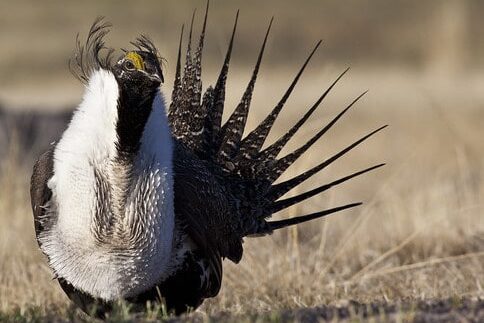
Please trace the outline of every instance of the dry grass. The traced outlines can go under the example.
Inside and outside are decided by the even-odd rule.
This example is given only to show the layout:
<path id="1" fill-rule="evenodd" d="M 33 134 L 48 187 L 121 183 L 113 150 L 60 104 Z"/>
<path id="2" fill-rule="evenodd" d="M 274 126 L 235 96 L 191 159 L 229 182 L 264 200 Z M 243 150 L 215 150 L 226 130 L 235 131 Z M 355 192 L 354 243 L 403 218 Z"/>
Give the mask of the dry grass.
<path id="1" fill-rule="evenodd" d="M 388 162 L 386 167 L 315 197 L 279 216 L 288 217 L 359 200 L 366 202 L 360 208 L 261 238 L 246 240 L 244 258 L 238 266 L 226 261 L 223 286 L 219 297 L 207 301 L 193 317 L 217 317 L 220 322 L 235 318 L 249 322 L 259 318 L 249 315 L 264 314 L 262 321 L 278 321 L 282 310 L 315 306 L 346 304 L 348 300 L 389 303 L 448 298 L 458 299 L 484 296 L 484 155 L 482 149 L 484 134 L 484 90 L 481 3 L 477 1 L 387 1 L 305 1 L 303 7 L 299 2 L 274 0 L 263 2 L 239 1 L 212 1 L 205 54 L 205 86 L 213 82 L 225 49 L 235 10 L 241 8 L 241 17 L 233 62 L 232 75 L 229 79 L 229 106 L 234 106 L 249 77 L 248 64 L 253 63 L 268 18 L 274 14 L 276 19 L 255 93 L 249 129 L 265 115 L 283 92 L 314 40 L 323 38 L 325 43 L 301 81 L 271 136 L 272 140 L 295 121 L 314 100 L 324 86 L 350 63 L 354 68 L 290 146 L 297 147 L 353 97 L 368 88 L 371 93 L 323 139 L 289 170 L 284 178 L 291 177 L 325 159 L 357 138 L 382 124 L 391 124 L 388 129 L 299 188 L 299 192 L 374 164 Z M 167 94 L 172 80 L 180 24 L 187 21 L 194 7 L 202 8 L 204 1 L 181 2 L 152 0 L 143 3 L 111 1 L 90 1 L 69 4 L 54 0 L 39 5 L 31 0 L 0 3 L 0 37 L 5 48 L 0 53 L 0 103 L 12 109 L 24 106 L 47 109 L 62 108 L 79 100 L 81 87 L 68 73 L 66 65 L 77 31 L 84 32 L 97 15 L 104 15 L 116 25 L 109 39 L 112 46 L 123 46 L 141 31 L 151 35 L 167 59 Z M 11 137 L 7 156 L 0 156 L 0 321 L 71 320 L 77 316 L 55 281 L 35 243 L 28 188 L 32 162 L 30 152 L 20 151 Z"/>
<path id="2" fill-rule="evenodd" d="M 408 79 L 377 85 L 379 93 L 370 95 L 360 106 L 293 167 L 286 176 L 293 176 L 350 143 L 352 139 L 383 123 L 392 125 L 388 130 L 307 183 L 300 191 L 374 163 L 385 161 L 389 163 L 384 169 L 345 184 L 296 207 L 281 216 L 297 215 L 359 199 L 366 203 L 363 207 L 295 228 L 278 232 L 272 236 L 246 240 L 244 258 L 238 266 L 225 261 L 224 285 L 219 296 L 206 302 L 199 312 L 211 315 L 225 311 L 235 314 L 267 312 L 327 304 L 337 304 L 347 300 L 366 302 L 413 301 L 423 299 L 484 296 L 484 182 L 482 145 L 484 116 L 480 97 L 462 99 L 459 108 L 454 105 L 459 92 L 436 91 L 439 80 L 424 81 L 416 86 L 417 78 Z M 20 166 L 23 156 L 12 144 L 9 157 L 3 160 L 0 177 L 0 312 L 11 313 L 17 308 L 21 312 L 36 306 L 41 313 L 53 310 L 64 315 L 69 312 L 69 303 L 58 287 L 35 244 L 28 192 L 29 171 Z M 338 111 L 335 104 L 342 105 L 357 86 L 349 80 L 349 85 L 341 87 L 305 130 L 291 145 L 295 147 L 311 135 L 320 124 Z M 256 93 L 254 113 L 251 124 L 272 106 L 264 88 L 280 88 L 275 79 L 287 79 L 286 72 L 261 79 L 260 92 Z M 277 124 L 279 133 L 292 122 L 302 111 L 293 107 L 310 102 L 307 95 L 315 84 L 321 84 L 319 79 L 310 78 L 306 84 L 308 89 L 290 102 L 283 120 Z M 427 90 L 413 91 L 413 96 L 389 96 L 396 85 L 409 90 L 429 86 Z M 412 100 L 411 108 L 405 105 Z M 230 100 L 236 100 L 233 92 Z M 329 82 L 326 74 L 324 84 Z M 359 80 L 358 73 L 353 79 Z"/>

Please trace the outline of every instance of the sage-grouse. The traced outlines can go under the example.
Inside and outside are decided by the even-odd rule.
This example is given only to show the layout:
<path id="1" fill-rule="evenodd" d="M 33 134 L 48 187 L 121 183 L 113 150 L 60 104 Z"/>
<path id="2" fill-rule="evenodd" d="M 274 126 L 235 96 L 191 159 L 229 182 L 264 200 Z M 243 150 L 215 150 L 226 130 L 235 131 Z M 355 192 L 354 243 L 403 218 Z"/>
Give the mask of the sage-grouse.
<path id="1" fill-rule="evenodd" d="M 31 185 L 31 197 L 37 241 L 60 285 L 70 299 L 85 311 L 100 316 L 111 310 L 114 300 L 124 300 L 140 310 L 147 301 L 164 301 L 168 310 L 177 313 L 196 308 L 206 299 L 218 295 L 222 281 L 222 261 L 225 257 L 237 264 L 242 258 L 244 237 L 269 235 L 275 230 L 314 219 L 359 205 L 354 203 L 278 221 L 267 221 L 273 214 L 348 180 L 382 166 L 378 165 L 354 173 L 293 197 L 281 199 L 283 195 L 326 167 L 384 127 L 376 129 L 311 169 L 291 179 L 274 184 L 281 174 L 336 123 L 361 96 L 357 98 L 301 147 L 283 157 L 278 158 L 279 152 L 315 111 L 345 71 L 336 79 L 299 121 L 277 140 L 266 148 L 262 148 L 270 130 L 320 42 L 315 46 L 283 96 L 270 113 L 255 129 L 243 137 L 252 95 L 271 24 L 267 31 L 250 80 L 239 103 L 226 122 L 222 124 L 227 78 L 237 22 L 237 17 L 218 79 L 202 95 L 201 64 L 207 17 L 206 13 L 197 48 L 191 46 L 192 26 L 190 30 L 184 68 L 181 63 L 181 38 L 171 103 L 167 112 L 160 85 L 163 81 L 162 60 L 153 42 L 144 35 L 133 41 L 133 50 L 125 50 L 118 61 L 111 60 L 114 50 L 106 47 L 103 39 L 111 26 L 101 18 L 95 21 L 85 42 L 77 41 L 76 55 L 71 62 L 72 71 L 86 86 L 84 96 L 62 136 L 38 160 L 34 167 Z"/>

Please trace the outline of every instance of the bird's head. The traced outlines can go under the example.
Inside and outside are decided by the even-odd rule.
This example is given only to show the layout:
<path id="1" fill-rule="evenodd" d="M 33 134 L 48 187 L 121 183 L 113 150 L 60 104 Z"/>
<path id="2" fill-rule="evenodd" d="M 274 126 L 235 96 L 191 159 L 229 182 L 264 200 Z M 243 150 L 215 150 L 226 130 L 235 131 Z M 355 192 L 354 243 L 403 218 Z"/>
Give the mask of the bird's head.
<path id="1" fill-rule="evenodd" d="M 102 70 L 109 77 L 109 82 L 114 81 L 116 89 L 114 96 L 116 109 L 115 113 L 116 117 L 117 148 L 121 153 L 130 157 L 137 152 L 140 146 L 142 135 L 155 103 L 163 105 L 159 88 L 163 82 L 162 63 L 163 59 L 160 55 L 158 50 L 149 37 L 141 35 L 131 42 L 133 48 L 129 50 L 122 49 L 123 53 L 116 62 L 112 58 L 116 50 L 105 45 L 104 38 L 107 34 L 111 25 L 103 20 L 103 18 L 98 18 L 91 27 L 85 45 L 77 39 L 77 46 L 74 57 L 70 62 L 70 68 L 74 75 L 89 87 L 92 81 L 92 76 Z M 107 94 L 103 86 L 95 101 L 102 102 L 101 98 Z M 99 113 L 100 109 L 93 109 L 94 113 Z"/>
<path id="2" fill-rule="evenodd" d="M 114 75 L 122 91 L 125 90 L 131 94 L 143 96 L 153 93 L 164 81 L 161 64 L 162 60 L 158 50 L 150 38 L 144 35 L 141 35 L 130 43 L 135 47 L 131 50 L 123 50 L 124 53 L 114 64 L 112 59 L 115 49 L 105 46 L 104 37 L 108 34 L 111 24 L 104 21 L 101 16 L 95 21 L 91 27 L 85 44 L 81 43 L 78 37 L 76 44 L 76 50 L 74 56 L 69 62 L 69 66 L 73 75 L 87 85 L 93 72 L 102 69 L 111 71 Z"/>
<path id="3" fill-rule="evenodd" d="M 156 54 L 148 51 L 138 50 L 133 50 L 125 53 L 113 66 L 112 70 L 118 81 L 118 82 L 126 85 L 130 87 L 134 85 L 149 89 L 158 87 L 164 80 L 160 62 Z"/>

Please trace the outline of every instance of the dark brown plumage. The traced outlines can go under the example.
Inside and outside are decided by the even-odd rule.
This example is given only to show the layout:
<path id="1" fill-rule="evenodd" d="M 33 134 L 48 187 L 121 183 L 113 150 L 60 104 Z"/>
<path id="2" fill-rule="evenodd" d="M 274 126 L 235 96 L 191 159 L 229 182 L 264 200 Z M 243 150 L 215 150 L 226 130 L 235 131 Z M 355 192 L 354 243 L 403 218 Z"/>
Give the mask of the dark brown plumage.
<path id="1" fill-rule="evenodd" d="M 333 126 L 358 100 L 360 95 L 306 143 L 288 155 L 277 158 L 282 149 L 314 112 L 347 70 L 338 77 L 299 121 L 277 140 L 266 148 L 262 148 L 273 125 L 311 58 L 319 46 L 318 42 L 281 99 L 267 117 L 243 139 L 252 96 L 272 22 L 267 29 L 252 75 L 239 103 L 224 125 L 221 121 L 225 103 L 225 88 L 238 18 L 238 12 L 223 64 L 215 86 L 209 86 L 202 96 L 202 55 L 207 22 L 208 4 L 197 49 L 192 53 L 193 18 L 191 23 L 185 64 L 182 69 L 181 56 L 182 39 L 180 39 L 174 87 L 168 116 L 174 140 L 173 156 L 175 223 L 174 249 L 183 250 L 182 245 L 189 246 L 179 267 L 168 277 L 159 281 L 153 281 L 152 286 L 139 294 L 125 299 L 141 309 L 147 300 L 153 301 L 163 297 L 169 309 L 179 313 L 198 306 L 207 298 L 217 296 L 222 284 L 222 259 L 227 258 L 236 263 L 242 259 L 244 237 L 270 234 L 275 230 L 314 219 L 362 204 L 353 203 L 285 220 L 269 221 L 273 213 L 278 212 L 343 182 L 383 166 L 380 164 L 354 173 L 291 198 L 278 200 L 286 193 L 326 167 L 385 127 L 376 129 L 313 168 L 293 178 L 278 184 L 273 184 L 289 166 L 293 163 Z M 121 144 L 125 137 L 133 139 L 131 155 L 135 156 L 142 131 L 149 115 L 154 94 L 145 91 L 147 87 L 132 79 L 136 86 L 121 87 L 118 112 L 124 127 L 121 133 L 119 125 L 117 131 Z M 104 46 L 103 38 L 109 25 L 98 19 L 91 29 L 85 47 L 77 41 L 78 51 L 73 67 L 79 79 L 87 83 L 91 71 L 102 68 L 113 71 L 117 76 L 118 83 L 126 82 L 126 74 L 118 72 L 120 67 L 112 64 L 110 60 L 112 50 L 106 48 L 106 58 L 99 58 Z M 53 175 L 53 146 L 46 154 L 42 155 L 34 168 L 31 192 L 36 232 L 38 237 L 44 226 L 55 220 L 55 214 L 48 215 L 43 207 L 49 204 L 52 195 L 46 183 Z M 98 305 L 97 316 L 103 316 L 111 307 L 111 303 L 79 290 L 63 277 L 59 277 L 60 284 L 69 297 L 88 313 L 92 305 Z M 149 59 L 160 63 L 159 53 L 149 38 L 142 36 L 133 45 Z M 132 113 L 133 104 L 143 102 L 144 119 L 125 117 L 121 112 Z M 123 161 L 128 168 L 132 156 Z M 161 65 L 156 68 L 162 79 Z M 110 208 L 109 202 L 102 208 Z M 138 131 L 131 131 L 134 126 Z"/>

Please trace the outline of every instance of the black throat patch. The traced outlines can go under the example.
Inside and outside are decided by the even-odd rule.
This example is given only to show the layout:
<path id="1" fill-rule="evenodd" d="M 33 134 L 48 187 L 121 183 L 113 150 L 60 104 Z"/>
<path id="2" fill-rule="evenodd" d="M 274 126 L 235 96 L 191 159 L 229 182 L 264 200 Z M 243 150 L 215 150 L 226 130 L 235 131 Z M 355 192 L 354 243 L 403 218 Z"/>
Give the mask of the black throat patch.
<path id="1" fill-rule="evenodd" d="M 118 102 L 118 118 L 116 128 L 118 139 L 117 148 L 119 157 L 123 160 L 127 160 L 131 161 L 138 151 L 141 143 L 141 138 L 147 121 L 152 110 L 153 102 L 155 98 L 158 88 L 149 88 L 142 86 L 145 84 L 135 84 L 135 82 L 120 82 L 120 90 Z"/>
<path id="2" fill-rule="evenodd" d="M 118 80 L 119 87 L 118 112 L 118 118 L 116 126 L 116 130 L 118 139 L 116 146 L 117 152 L 117 156 L 114 162 L 114 176 L 110 178 L 108 187 L 106 188 L 109 192 L 111 210 L 116 216 L 111 219 L 104 219 L 104 223 L 109 223 L 109 232 L 99 232 L 100 238 L 106 237 L 113 234 L 112 230 L 116 220 L 123 218 L 128 192 L 129 192 L 134 169 L 134 160 L 140 148 L 142 135 L 153 107 L 153 103 L 159 87 L 148 87 L 142 82 L 133 82 L 129 80 Z"/>

